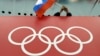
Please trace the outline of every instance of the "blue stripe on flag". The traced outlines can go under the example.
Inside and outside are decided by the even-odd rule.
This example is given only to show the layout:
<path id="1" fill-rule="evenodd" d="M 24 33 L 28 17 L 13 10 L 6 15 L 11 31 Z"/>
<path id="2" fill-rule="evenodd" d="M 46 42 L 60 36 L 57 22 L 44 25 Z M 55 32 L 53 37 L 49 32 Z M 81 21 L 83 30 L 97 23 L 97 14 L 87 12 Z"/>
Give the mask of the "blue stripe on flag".
<path id="1" fill-rule="evenodd" d="M 39 10 L 48 0 L 42 0 L 43 4 L 41 4 L 35 5 L 33 9 L 35 12 Z"/>

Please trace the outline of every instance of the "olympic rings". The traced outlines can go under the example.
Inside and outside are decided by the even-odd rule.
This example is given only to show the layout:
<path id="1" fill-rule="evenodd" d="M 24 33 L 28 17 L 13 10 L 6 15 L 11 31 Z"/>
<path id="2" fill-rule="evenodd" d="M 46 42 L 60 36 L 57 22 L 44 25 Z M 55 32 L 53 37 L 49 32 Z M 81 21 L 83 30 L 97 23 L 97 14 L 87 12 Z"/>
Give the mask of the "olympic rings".
<path id="1" fill-rule="evenodd" d="M 33 28 L 25 26 L 22 27 L 20 27 L 16 28 L 9 33 L 8 38 L 8 39 L 12 44 L 17 45 L 21 45 L 21 43 L 16 43 L 18 42 L 13 41 L 11 37 L 13 33 L 14 32 L 20 29 L 25 29 L 23 28 L 31 30 L 33 33 L 34 34 L 32 39 L 25 43 L 26 44 L 30 43 L 36 36 L 36 32 Z M 31 36 L 30 34 L 29 36 Z"/>
<path id="2" fill-rule="evenodd" d="M 50 49 L 53 44 L 55 48 L 58 52 L 59 52 L 66 55 L 74 55 L 78 54 L 83 50 L 83 46 L 84 44 L 88 44 L 92 42 L 93 40 L 93 34 L 87 29 L 83 27 L 78 26 L 74 26 L 69 28 L 68 29 L 66 32 L 66 33 L 61 29 L 57 27 L 53 26 L 48 26 L 41 29 L 40 30 L 37 34 L 35 30 L 35 29 L 32 28 L 27 26 L 21 26 L 23 27 L 19 27 L 14 29 L 10 32 L 8 36 L 8 40 L 11 44 L 16 45 L 20 45 L 23 52 L 28 55 L 33 56 L 40 56 L 46 54 Z M 38 37 L 39 38 L 42 43 L 43 41 L 43 43 L 48 45 L 46 49 L 44 51 L 37 53 L 32 53 L 26 50 L 25 45 L 31 43 L 33 40 L 34 42 L 34 40 L 36 37 L 37 35 Z M 66 37 L 64 36 L 66 36 L 73 42 L 79 44 L 80 48 L 79 46 L 78 50 L 71 52 L 64 51 L 59 48 L 57 44 L 61 43 Z M 23 39 L 21 43 L 16 42 L 12 40 L 12 34 L 16 31 L 20 29 L 28 29 L 32 31 L 33 33 L 27 36 Z M 85 41 L 84 42 L 75 35 L 74 35 L 69 32 L 73 29 L 81 29 L 85 31 L 89 34 L 89 40 Z M 43 31 L 48 29 L 55 29 L 61 32 L 61 34 L 59 34 L 55 37 L 53 41 L 51 41 L 49 37 L 46 35 L 42 34 Z M 47 41 L 46 41 L 42 38 L 44 37 Z M 61 38 L 58 42 L 59 37 L 61 37 Z M 75 40 L 71 37 L 73 37 L 77 40 Z M 32 38 L 29 40 L 27 39 Z"/>
<path id="3" fill-rule="evenodd" d="M 60 52 L 66 55 L 75 55 L 81 52 L 83 47 L 83 45 L 80 39 L 74 35 L 71 34 L 69 35 L 77 39 L 79 42 L 80 47 L 77 51 L 73 52 L 67 52 L 63 51 L 58 47 L 56 43 L 57 39 L 58 38 L 55 38 L 54 43 L 55 48 Z"/>
<path id="4" fill-rule="evenodd" d="M 48 47 L 46 48 L 47 49 L 42 52 L 38 53 L 31 53 L 26 50 L 24 45 L 26 44 L 24 44 L 27 39 L 30 39 L 27 37 L 22 41 L 21 46 L 21 48 L 24 53 L 34 56 L 33 55 L 35 56 L 42 55 L 46 53 L 50 50 L 51 46 L 51 44 L 48 44 Z M 50 39 L 46 36 L 44 35 L 41 36 L 45 37 L 48 41 L 48 43 L 51 43 Z"/>

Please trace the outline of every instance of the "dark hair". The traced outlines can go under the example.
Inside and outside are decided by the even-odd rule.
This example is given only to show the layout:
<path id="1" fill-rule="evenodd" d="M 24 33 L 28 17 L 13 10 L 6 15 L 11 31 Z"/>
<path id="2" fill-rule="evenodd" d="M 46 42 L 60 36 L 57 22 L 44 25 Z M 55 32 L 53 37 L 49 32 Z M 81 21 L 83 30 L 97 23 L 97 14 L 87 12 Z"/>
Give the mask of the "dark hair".
<path id="1" fill-rule="evenodd" d="M 69 11 L 66 16 L 72 16 L 72 15 Z"/>
<path id="2" fill-rule="evenodd" d="M 53 15 L 55 16 L 60 16 L 60 12 L 58 12 Z"/>

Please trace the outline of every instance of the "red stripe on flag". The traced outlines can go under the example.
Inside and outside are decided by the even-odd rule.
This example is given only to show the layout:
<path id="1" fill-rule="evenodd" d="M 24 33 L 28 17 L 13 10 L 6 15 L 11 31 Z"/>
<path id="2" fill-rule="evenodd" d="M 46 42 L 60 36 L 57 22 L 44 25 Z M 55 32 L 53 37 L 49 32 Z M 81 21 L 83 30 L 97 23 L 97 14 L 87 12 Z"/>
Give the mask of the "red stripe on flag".
<path id="1" fill-rule="evenodd" d="M 56 0 L 48 0 L 48 2 L 41 7 L 36 13 L 36 14 L 38 17 L 42 17 L 46 10 L 52 6 L 55 1 Z"/>

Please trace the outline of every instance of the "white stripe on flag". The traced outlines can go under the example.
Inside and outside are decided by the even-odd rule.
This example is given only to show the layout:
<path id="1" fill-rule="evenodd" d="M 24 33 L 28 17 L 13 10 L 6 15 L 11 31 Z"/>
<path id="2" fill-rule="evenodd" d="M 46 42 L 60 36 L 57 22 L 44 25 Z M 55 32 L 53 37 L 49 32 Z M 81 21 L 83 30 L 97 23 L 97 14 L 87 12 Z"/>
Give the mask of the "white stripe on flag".
<path id="1" fill-rule="evenodd" d="M 43 1 L 42 0 L 38 0 L 36 4 L 36 5 L 43 4 Z"/>

